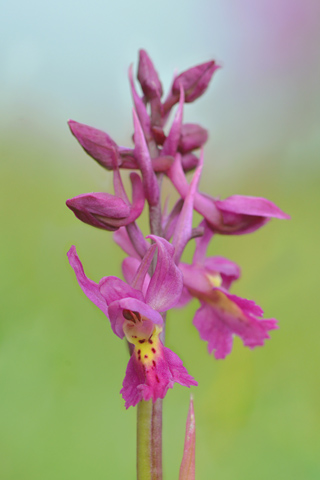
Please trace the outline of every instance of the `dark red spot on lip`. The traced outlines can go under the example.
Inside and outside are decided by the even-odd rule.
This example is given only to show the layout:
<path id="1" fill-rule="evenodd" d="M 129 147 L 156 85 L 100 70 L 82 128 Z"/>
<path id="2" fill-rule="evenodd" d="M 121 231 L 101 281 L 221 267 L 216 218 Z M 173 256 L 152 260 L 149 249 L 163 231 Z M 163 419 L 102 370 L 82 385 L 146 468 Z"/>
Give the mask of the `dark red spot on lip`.
<path id="1" fill-rule="evenodd" d="M 147 360 L 148 356 L 149 355 L 144 355 L 144 359 L 145 357 Z"/>
<path id="2" fill-rule="evenodd" d="M 137 336 L 135 335 L 133 336 L 131 337 L 133 338 L 137 338 Z"/>
<path id="3" fill-rule="evenodd" d="M 150 344 L 153 344 L 153 342 L 150 337 L 148 341 Z"/>
<path id="4" fill-rule="evenodd" d="M 145 339 L 143 339 L 138 341 L 140 342 L 138 343 L 143 344 L 145 341 Z"/>
<path id="5" fill-rule="evenodd" d="M 151 349 L 154 354 L 156 353 L 156 349 L 154 348 Z"/>
<path id="6" fill-rule="evenodd" d="M 140 313 L 135 311 L 132 312 L 134 316 L 135 316 L 138 321 L 141 321 L 142 320 L 141 317 Z"/>
<path id="7" fill-rule="evenodd" d="M 155 376 L 157 382 L 160 383 L 160 381 L 158 375 Z"/>
<path id="8" fill-rule="evenodd" d="M 137 353 L 138 353 L 139 356 L 141 354 L 141 350 L 139 349 Z"/>
<path id="9" fill-rule="evenodd" d="M 152 362 L 154 368 L 156 366 L 156 362 L 154 360 Z"/>
<path id="10" fill-rule="evenodd" d="M 123 310 L 123 315 L 126 320 L 135 321 L 133 314 L 130 310 L 126 309 Z"/>

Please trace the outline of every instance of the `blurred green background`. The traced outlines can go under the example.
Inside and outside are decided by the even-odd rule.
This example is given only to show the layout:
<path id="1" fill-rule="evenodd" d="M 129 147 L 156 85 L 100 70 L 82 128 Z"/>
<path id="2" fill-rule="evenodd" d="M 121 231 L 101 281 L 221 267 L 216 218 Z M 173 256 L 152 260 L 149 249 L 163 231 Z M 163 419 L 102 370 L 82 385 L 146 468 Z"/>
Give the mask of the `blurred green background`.
<path id="1" fill-rule="evenodd" d="M 113 335 L 105 317 L 82 293 L 67 262 L 66 251 L 75 243 L 88 276 L 96 281 L 106 275 L 119 275 L 123 253 L 113 244 L 111 235 L 79 223 L 65 205 L 65 200 L 82 192 L 112 190 L 111 177 L 86 155 L 69 133 L 65 122 L 69 118 L 104 129 L 120 144 L 129 145 L 132 131 L 130 96 L 126 78 L 126 67 L 137 58 L 137 50 L 143 46 L 151 55 L 167 90 L 174 67 L 180 70 L 214 57 L 224 66 L 215 76 L 206 95 L 194 104 L 186 105 L 185 118 L 208 127 L 211 136 L 205 151 L 206 166 L 200 189 L 212 195 L 250 194 L 269 198 L 292 216 L 292 221 L 273 221 L 255 234 L 237 237 L 216 237 L 210 247 L 210 254 L 224 255 L 241 265 L 243 276 L 232 292 L 254 300 L 264 308 L 266 317 L 276 317 L 281 327 L 263 347 L 250 352 L 236 338 L 233 352 L 224 362 L 211 359 L 191 322 L 197 303 L 168 315 L 167 343 L 181 358 L 200 386 L 193 389 L 197 427 L 197 479 L 202 480 L 298 479 L 315 480 L 320 478 L 319 442 L 320 412 L 318 287 L 320 230 L 319 226 L 320 136 L 320 63 L 319 58 L 320 24 L 318 1 L 236 1 L 164 2 L 151 7 L 146 0 L 134 3 L 122 1 L 110 5 L 95 0 L 89 4 L 72 1 L 43 4 L 35 0 L 25 4 L 17 0 L 2 8 L 1 80 L 0 107 L 1 196 L 0 453 L 0 480 L 135 479 L 135 409 L 125 410 L 119 393 L 128 358 L 125 344 Z M 164 401 L 164 479 L 178 479 L 190 390 L 176 385 Z"/>

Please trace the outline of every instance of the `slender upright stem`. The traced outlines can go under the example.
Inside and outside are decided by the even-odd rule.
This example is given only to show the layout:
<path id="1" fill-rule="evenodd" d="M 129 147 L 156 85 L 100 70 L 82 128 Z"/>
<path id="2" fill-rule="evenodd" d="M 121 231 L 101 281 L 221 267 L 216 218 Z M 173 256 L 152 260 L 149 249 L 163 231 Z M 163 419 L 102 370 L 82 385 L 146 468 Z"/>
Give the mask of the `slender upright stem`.
<path id="1" fill-rule="evenodd" d="M 137 480 L 153 480 L 152 473 L 152 457 L 151 453 L 152 447 L 152 400 L 146 402 L 142 400 L 139 403 L 137 407 Z"/>
<path id="2" fill-rule="evenodd" d="M 152 480 L 162 480 L 162 406 L 163 400 L 158 398 L 152 407 L 152 425 L 151 448 L 152 474 Z"/>
<path id="3" fill-rule="evenodd" d="M 137 480 L 162 480 L 162 399 L 158 399 L 154 404 L 151 399 L 149 402 L 140 401 L 137 407 Z M 161 221 L 161 205 L 160 200 L 158 204 L 154 206 L 149 206 L 149 219 L 151 234 L 159 236 L 163 236 Z M 165 314 L 163 314 L 164 321 L 163 326 L 163 330 L 161 333 L 161 340 L 164 344 L 165 318 Z M 159 187 L 161 187 L 162 175 L 158 175 L 158 179 Z M 154 273 L 155 264 L 153 263 L 151 267 Z"/>

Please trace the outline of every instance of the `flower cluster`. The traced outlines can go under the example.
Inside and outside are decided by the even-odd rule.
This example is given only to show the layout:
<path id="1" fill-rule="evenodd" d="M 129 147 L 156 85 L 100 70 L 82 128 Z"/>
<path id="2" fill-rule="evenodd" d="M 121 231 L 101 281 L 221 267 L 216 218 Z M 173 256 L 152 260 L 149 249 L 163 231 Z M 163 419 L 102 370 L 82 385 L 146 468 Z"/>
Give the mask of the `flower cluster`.
<path id="1" fill-rule="evenodd" d="M 133 114 L 133 148 L 119 146 L 106 132 L 69 120 L 71 131 L 85 151 L 103 167 L 113 173 L 114 195 L 104 192 L 84 194 L 68 200 L 67 205 L 81 221 L 98 228 L 115 232 L 114 240 L 128 256 L 123 262 L 122 268 L 125 281 L 112 276 L 102 278 L 98 284 L 87 278 L 74 246 L 68 251 L 68 257 L 79 284 L 85 294 L 109 319 L 113 332 L 121 339 L 125 337 L 129 344 L 131 353 L 121 392 L 128 408 L 143 400 L 163 398 L 175 382 L 188 387 L 198 384 L 188 373 L 180 358 L 163 344 L 166 311 L 174 307 L 181 307 L 195 297 L 200 301 L 200 307 L 195 314 L 193 322 L 201 338 L 208 343 L 208 349 L 218 360 L 231 353 L 234 334 L 240 336 L 245 346 L 252 348 L 262 345 L 269 336 L 269 331 L 278 327 L 275 319 L 263 319 L 263 310 L 251 300 L 241 298 L 229 292 L 232 283 L 240 277 L 240 269 L 236 264 L 223 257 L 206 257 L 206 250 L 214 234 L 237 235 L 253 232 L 273 218 L 290 218 L 271 202 L 263 198 L 235 195 L 222 200 L 197 191 L 203 165 L 203 148 L 209 133 L 199 124 L 183 123 L 183 104 L 193 102 L 205 92 L 214 73 L 219 68 L 213 60 L 196 66 L 174 77 L 168 96 L 163 100 L 162 84 L 151 60 L 145 50 L 140 50 L 137 79 L 142 93 L 137 92 L 131 66 L 129 70 L 129 81 L 134 105 Z M 170 212 L 161 204 L 161 185 L 164 175 L 170 180 L 180 197 Z M 146 202 L 149 209 L 150 235 L 145 237 L 136 222 L 143 210 Z M 192 265 L 181 262 L 181 256 L 188 242 L 194 238 L 196 243 Z M 132 194 L 130 202 L 119 171 L 123 170 L 136 170 L 130 173 Z M 203 218 L 195 229 L 192 223 L 193 209 Z M 169 129 L 168 120 L 176 104 L 176 111 Z M 186 172 L 194 171 L 191 183 L 186 179 Z"/>

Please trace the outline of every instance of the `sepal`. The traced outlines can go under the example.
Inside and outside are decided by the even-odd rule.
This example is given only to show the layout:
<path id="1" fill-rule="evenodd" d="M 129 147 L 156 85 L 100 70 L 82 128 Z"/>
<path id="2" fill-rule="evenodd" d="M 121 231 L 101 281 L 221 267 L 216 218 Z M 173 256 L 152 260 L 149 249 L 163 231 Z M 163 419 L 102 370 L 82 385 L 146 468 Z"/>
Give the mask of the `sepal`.
<path id="1" fill-rule="evenodd" d="M 183 456 L 180 468 L 179 476 L 179 480 L 195 480 L 195 449 L 196 435 L 195 416 L 194 411 L 193 398 L 191 394 L 186 426 L 184 449 Z"/>

